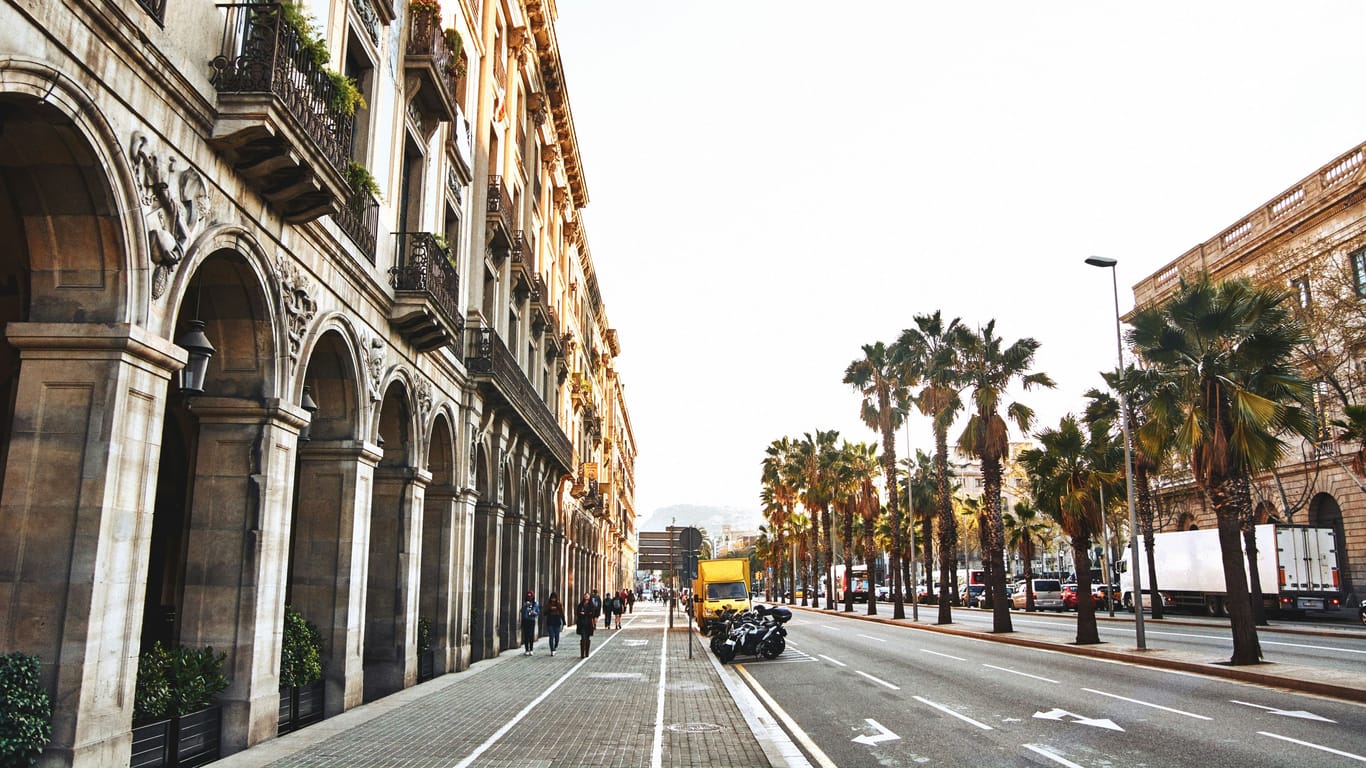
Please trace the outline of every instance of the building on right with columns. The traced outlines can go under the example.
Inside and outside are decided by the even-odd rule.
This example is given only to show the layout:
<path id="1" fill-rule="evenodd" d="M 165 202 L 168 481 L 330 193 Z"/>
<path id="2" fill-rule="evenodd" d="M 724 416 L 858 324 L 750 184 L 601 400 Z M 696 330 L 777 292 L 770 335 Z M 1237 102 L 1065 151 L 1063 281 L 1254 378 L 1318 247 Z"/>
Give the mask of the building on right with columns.
<path id="1" fill-rule="evenodd" d="M 1342 417 L 1344 405 L 1366 403 L 1366 147 L 1364 143 L 1335 158 L 1208 240 L 1199 244 L 1133 286 L 1135 305 L 1140 309 L 1160 302 L 1178 288 L 1181 277 L 1207 271 L 1214 279 L 1242 276 L 1292 290 L 1312 340 L 1301 352 L 1301 375 L 1313 382 L 1321 432 L 1318 440 L 1295 442 L 1274 472 L 1263 473 L 1252 480 L 1257 522 L 1278 521 L 1334 528 L 1343 571 L 1338 575 L 1349 606 L 1366 594 L 1366 469 L 1361 460 L 1362 444 L 1340 440 L 1331 420 Z M 1180 530 L 1215 527 L 1214 515 L 1188 475 L 1163 477 L 1155 490 L 1160 530 Z"/>

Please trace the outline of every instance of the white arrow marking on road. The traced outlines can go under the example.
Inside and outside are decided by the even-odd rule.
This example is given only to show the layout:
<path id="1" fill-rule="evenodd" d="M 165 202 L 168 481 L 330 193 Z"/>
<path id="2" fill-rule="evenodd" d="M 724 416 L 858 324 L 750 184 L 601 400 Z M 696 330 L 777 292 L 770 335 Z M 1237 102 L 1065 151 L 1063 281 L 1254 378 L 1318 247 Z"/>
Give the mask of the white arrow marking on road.
<path id="1" fill-rule="evenodd" d="M 1265 710 L 1272 714 L 1280 715 L 1331 723 L 1336 723 L 1336 721 L 1302 710 L 1293 711 L 1280 709 L 1237 700 L 1229 700 L 1233 703 L 1260 709 Z"/>
<path id="2" fill-rule="evenodd" d="M 855 742 L 871 746 L 883 741 L 900 740 L 900 736 L 892 732 L 873 719 L 866 719 L 867 723 L 879 733 L 871 736 L 867 735 L 861 735 L 851 740 Z"/>
<path id="3" fill-rule="evenodd" d="M 1033 717 L 1039 719 L 1046 719 L 1062 721 L 1064 717 L 1075 718 L 1069 722 L 1124 732 L 1124 729 L 1108 719 L 1091 719 L 1057 708 L 1055 708 L 1048 712 L 1036 712 Z"/>

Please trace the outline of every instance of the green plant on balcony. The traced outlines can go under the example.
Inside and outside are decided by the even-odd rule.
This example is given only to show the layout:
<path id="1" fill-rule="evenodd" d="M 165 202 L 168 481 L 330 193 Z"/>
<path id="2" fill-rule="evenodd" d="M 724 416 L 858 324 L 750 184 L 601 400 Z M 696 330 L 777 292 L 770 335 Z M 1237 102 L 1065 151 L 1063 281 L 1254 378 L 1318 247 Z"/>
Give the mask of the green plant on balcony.
<path id="1" fill-rule="evenodd" d="M 356 196 L 367 195 L 374 197 L 379 197 L 380 189 L 377 182 L 369 170 L 363 165 L 352 160 L 348 165 L 345 174 L 348 185 Z"/>
<path id="2" fill-rule="evenodd" d="M 301 49 L 334 85 L 328 101 L 331 108 L 348 117 L 354 115 L 356 109 L 368 108 L 355 80 L 327 66 L 329 55 L 326 40 L 320 36 L 315 21 L 300 4 L 291 2 L 281 4 L 281 17 L 284 23 L 294 30 L 300 42 Z"/>
<path id="3" fill-rule="evenodd" d="M 439 17 L 441 13 L 440 3 L 435 0 L 411 0 L 409 7 L 414 13 L 427 14 L 435 17 Z"/>
<path id="4" fill-rule="evenodd" d="M 19 653 L 0 655 L 0 766 L 22 766 L 34 764 L 51 738 L 51 702 L 40 680 L 40 661 L 38 657 Z"/>
<path id="5" fill-rule="evenodd" d="M 463 40 L 456 28 L 446 28 L 443 33 L 450 55 L 446 68 L 449 76 L 454 79 L 462 77 L 466 71 L 466 63 L 462 57 L 463 49 Z"/>

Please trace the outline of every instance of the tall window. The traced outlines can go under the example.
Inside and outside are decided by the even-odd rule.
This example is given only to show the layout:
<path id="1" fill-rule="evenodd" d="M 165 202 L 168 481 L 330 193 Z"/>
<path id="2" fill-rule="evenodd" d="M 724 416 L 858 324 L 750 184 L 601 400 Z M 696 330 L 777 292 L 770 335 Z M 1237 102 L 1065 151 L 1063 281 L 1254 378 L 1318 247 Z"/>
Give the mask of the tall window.
<path id="1" fill-rule="evenodd" d="M 1291 280 L 1291 286 L 1295 293 L 1298 305 L 1302 309 L 1307 309 L 1310 305 L 1311 299 L 1309 283 L 1307 276 Z"/>
<path id="2" fill-rule="evenodd" d="M 352 118 L 353 122 L 352 144 L 350 150 L 350 158 L 361 164 L 367 164 L 370 135 L 370 125 L 371 111 L 367 105 L 374 103 L 374 66 L 363 44 L 355 35 L 348 35 L 343 65 L 345 75 L 355 81 L 367 107 L 357 107 Z"/>
<path id="3" fill-rule="evenodd" d="M 1355 290 L 1358 296 L 1366 297 L 1366 248 L 1355 252 L 1349 256 L 1353 278 Z"/>

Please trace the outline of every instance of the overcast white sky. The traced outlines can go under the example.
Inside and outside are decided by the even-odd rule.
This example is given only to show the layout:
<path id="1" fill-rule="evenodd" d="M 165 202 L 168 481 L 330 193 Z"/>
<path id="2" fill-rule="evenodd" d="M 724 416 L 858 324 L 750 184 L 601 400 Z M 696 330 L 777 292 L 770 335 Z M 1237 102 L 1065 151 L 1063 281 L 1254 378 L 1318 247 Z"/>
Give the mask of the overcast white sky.
<path id="1" fill-rule="evenodd" d="M 769 441 L 818 429 L 838 429 L 850 441 L 876 438 L 858 419 L 859 399 L 841 377 L 864 343 L 893 340 L 916 314 L 940 309 L 975 326 L 994 318 L 1007 341 L 1031 335 L 1042 343 L 1036 366 L 1058 380 L 1057 391 L 1020 394 L 1047 426 L 1083 405 L 1082 393 L 1116 364 L 1110 273 L 1082 264 L 1090 253 L 1119 259 L 1120 309 L 1132 308 L 1131 286 L 1366 138 L 1363 53 L 1356 34 L 1366 25 L 1366 4 L 1355 2 L 887 2 L 560 0 L 557 32 L 591 201 L 583 215 L 609 318 L 621 335 L 621 371 L 638 446 L 636 503 L 639 514 L 678 503 L 754 508 L 758 520 L 759 465 Z M 930 448 L 928 426 L 914 423 L 913 445 Z"/>

